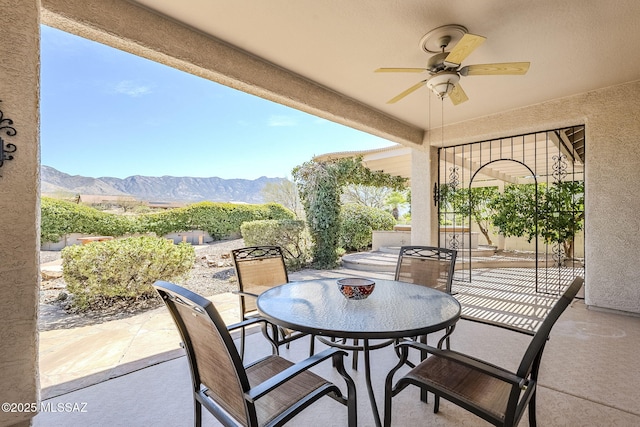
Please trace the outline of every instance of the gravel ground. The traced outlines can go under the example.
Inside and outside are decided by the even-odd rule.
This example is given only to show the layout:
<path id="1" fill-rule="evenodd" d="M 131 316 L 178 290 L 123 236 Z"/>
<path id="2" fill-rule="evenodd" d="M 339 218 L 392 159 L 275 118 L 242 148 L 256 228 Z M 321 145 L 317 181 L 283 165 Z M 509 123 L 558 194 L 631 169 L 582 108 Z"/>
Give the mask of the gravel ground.
<path id="1" fill-rule="evenodd" d="M 62 278 L 42 280 L 40 295 L 40 307 L 39 324 L 40 330 L 46 330 L 77 327 L 131 316 L 154 307 L 159 307 L 161 303 L 160 299 L 143 300 L 130 307 L 118 306 L 108 309 L 83 313 L 74 313 L 67 310 L 68 299 L 65 290 L 65 284 Z M 230 240 L 216 241 L 205 245 L 195 246 L 196 258 L 193 268 L 187 280 L 179 282 L 180 285 L 204 296 L 208 296 L 231 291 L 237 289 L 236 279 L 230 252 L 233 249 L 244 247 L 243 239 Z M 60 259 L 60 251 L 40 251 L 40 262 L 45 263 Z"/>

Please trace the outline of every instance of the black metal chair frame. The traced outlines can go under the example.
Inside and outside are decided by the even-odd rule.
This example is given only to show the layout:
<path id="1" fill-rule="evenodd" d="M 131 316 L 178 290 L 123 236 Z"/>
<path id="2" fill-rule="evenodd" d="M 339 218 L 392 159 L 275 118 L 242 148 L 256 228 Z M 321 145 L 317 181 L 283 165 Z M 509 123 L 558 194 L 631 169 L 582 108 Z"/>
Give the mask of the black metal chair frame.
<path id="1" fill-rule="evenodd" d="M 336 385 L 329 382 L 305 395 L 295 403 L 263 425 L 268 426 L 282 426 L 307 407 L 325 395 L 348 407 L 348 427 L 357 427 L 357 405 L 355 384 L 344 368 L 344 357 L 347 353 L 338 349 L 327 349 L 291 366 L 259 384 L 251 386 L 245 370 L 270 358 L 283 359 L 276 355 L 271 355 L 245 366 L 233 342 L 230 331 L 260 323 L 264 329 L 268 323 L 262 318 L 253 318 L 227 327 L 212 302 L 186 289 L 172 283 L 157 281 L 154 286 L 167 307 L 180 333 L 190 366 L 194 403 L 194 423 L 196 427 L 201 426 L 202 416 L 201 409 L 203 405 L 208 410 L 225 426 L 238 426 L 240 422 L 207 394 L 208 388 L 201 380 L 200 373 L 202 369 L 192 344 L 190 333 L 174 305 L 181 305 L 188 308 L 194 316 L 206 316 L 217 330 L 226 348 L 226 356 L 231 359 L 237 380 L 242 385 L 245 413 L 249 427 L 258 426 L 256 402 L 290 380 L 327 359 L 332 359 L 333 365 L 346 382 L 347 398 Z M 218 368 L 209 366 L 210 370 Z M 276 346 L 271 340 L 271 345 Z"/>
<path id="2" fill-rule="evenodd" d="M 247 316 L 246 298 L 257 299 L 259 295 L 244 291 L 243 286 L 242 268 L 238 265 L 244 261 L 271 258 L 278 258 L 282 264 L 283 273 L 285 278 L 285 284 L 289 281 L 288 274 L 284 260 L 282 248 L 278 246 L 264 245 L 260 246 L 246 247 L 233 250 L 231 252 L 239 288 L 239 290 L 233 292 L 239 296 L 241 320 L 245 320 L 256 316 Z M 273 324 L 269 323 L 271 331 L 270 340 L 276 343 L 275 354 L 279 353 L 278 346 L 285 345 L 289 349 L 289 343 L 307 335 L 297 332 L 288 334 L 281 328 Z M 244 351 L 246 336 L 244 328 L 240 331 L 240 355 L 244 358 Z M 315 336 L 310 336 L 310 356 L 314 353 Z"/>
<path id="3" fill-rule="evenodd" d="M 435 393 L 434 413 L 439 412 L 439 399 L 442 397 L 471 412 L 496 426 L 516 426 L 528 405 L 529 411 L 529 426 L 536 427 L 536 408 L 535 399 L 539 369 L 543 352 L 551 330 L 557 320 L 572 301 L 583 284 L 583 277 L 576 277 L 569 287 L 549 312 L 528 346 L 515 374 L 502 368 L 470 356 L 450 350 L 444 350 L 413 341 L 405 341 L 398 344 L 401 355 L 401 360 L 389 373 L 385 382 L 385 402 L 384 425 L 389 427 L 391 423 L 392 398 L 409 385 L 413 384 L 424 390 Z M 451 390 L 421 381 L 409 374 L 403 377 L 392 388 L 393 376 L 406 361 L 409 346 L 434 355 L 429 357 L 440 357 L 512 385 L 503 420 Z"/>

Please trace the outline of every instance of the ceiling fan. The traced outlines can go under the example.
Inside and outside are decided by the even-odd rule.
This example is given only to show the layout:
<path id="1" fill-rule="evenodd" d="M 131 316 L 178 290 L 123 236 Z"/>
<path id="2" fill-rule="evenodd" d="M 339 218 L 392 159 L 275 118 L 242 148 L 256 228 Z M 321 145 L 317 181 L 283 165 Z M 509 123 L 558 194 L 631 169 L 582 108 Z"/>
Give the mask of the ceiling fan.
<path id="1" fill-rule="evenodd" d="M 427 68 L 379 68 L 374 72 L 400 72 L 419 73 L 428 72 L 430 76 L 407 89 L 388 101 L 388 105 L 397 102 L 425 85 L 441 98 L 449 97 L 455 106 L 469 99 L 459 83 L 461 76 L 484 75 L 524 75 L 529 69 L 530 62 L 519 62 L 478 64 L 461 67 L 462 61 L 487 39 L 482 36 L 469 34 L 465 27 L 458 25 L 447 25 L 435 29 L 426 34 L 420 41 L 420 48 L 427 53 L 436 53 L 427 61 Z M 454 47 L 449 51 L 445 50 L 450 46 Z"/>

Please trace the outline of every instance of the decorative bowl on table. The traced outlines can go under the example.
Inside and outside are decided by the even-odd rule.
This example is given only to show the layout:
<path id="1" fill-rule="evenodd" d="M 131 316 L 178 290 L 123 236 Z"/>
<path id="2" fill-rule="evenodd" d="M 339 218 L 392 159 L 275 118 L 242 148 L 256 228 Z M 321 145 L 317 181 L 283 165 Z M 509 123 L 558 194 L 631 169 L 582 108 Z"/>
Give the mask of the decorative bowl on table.
<path id="1" fill-rule="evenodd" d="M 337 284 L 340 291 L 347 299 L 358 300 L 366 299 L 373 291 L 375 287 L 375 283 L 373 280 L 364 278 L 343 278 L 337 280 Z"/>

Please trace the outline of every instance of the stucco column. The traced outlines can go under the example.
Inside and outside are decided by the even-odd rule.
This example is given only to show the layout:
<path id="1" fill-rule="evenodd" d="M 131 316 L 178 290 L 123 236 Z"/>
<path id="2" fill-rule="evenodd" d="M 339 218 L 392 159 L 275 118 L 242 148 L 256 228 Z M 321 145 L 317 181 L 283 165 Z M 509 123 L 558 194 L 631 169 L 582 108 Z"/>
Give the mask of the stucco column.
<path id="1" fill-rule="evenodd" d="M 437 210 L 433 202 L 433 185 L 437 180 L 437 148 L 430 147 L 426 150 L 412 150 L 411 193 L 411 239 L 412 245 L 437 245 Z"/>
<path id="2" fill-rule="evenodd" d="M 38 271 L 39 245 L 39 60 L 39 0 L 3 0 L 0 27 L 2 31 L 2 42 L 0 48 L 0 108 L 2 114 L 0 125 L 0 137 L 8 144 L 13 144 L 17 147 L 12 160 L 5 161 L 0 171 L 0 326 L 0 403 L 37 403 L 39 399 L 37 373 L 37 311 L 39 280 Z M 0 411 L 0 426 L 29 425 L 34 412 L 10 412 Z M 10 135 L 14 132 L 5 126 L 15 128 L 15 135 Z"/>

